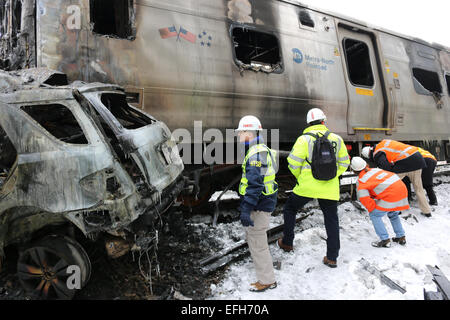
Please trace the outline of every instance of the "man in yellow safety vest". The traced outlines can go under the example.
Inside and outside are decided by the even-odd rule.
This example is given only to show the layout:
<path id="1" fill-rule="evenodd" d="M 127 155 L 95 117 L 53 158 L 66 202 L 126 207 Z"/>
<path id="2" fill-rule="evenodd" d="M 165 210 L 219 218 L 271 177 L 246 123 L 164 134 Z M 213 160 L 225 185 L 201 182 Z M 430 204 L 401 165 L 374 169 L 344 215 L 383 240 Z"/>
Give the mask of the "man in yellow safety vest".
<path id="1" fill-rule="evenodd" d="M 346 146 L 342 138 L 336 134 L 330 133 L 325 125 L 326 117 L 322 110 L 316 108 L 309 111 L 307 118 L 308 127 L 298 139 L 288 157 L 289 169 L 298 181 L 284 208 L 284 237 L 278 240 L 278 246 L 286 252 L 293 251 L 293 245 L 296 212 L 313 199 L 318 199 L 324 218 L 327 235 L 327 253 L 322 262 L 331 268 L 336 268 L 340 248 L 339 229 L 339 221 L 337 211 L 337 207 L 340 196 L 340 186 L 339 177 L 349 168 L 350 160 Z M 326 168 L 334 170 L 328 179 L 320 180 L 315 171 L 319 172 Z M 320 145 L 331 143 L 333 147 L 331 151 L 325 148 L 322 152 L 316 153 L 316 143 L 320 140 Z M 332 161 L 324 162 L 315 162 L 321 157 L 332 157 Z"/>
<path id="2" fill-rule="evenodd" d="M 259 133 L 262 131 L 262 126 L 259 120 L 253 116 L 247 116 L 242 118 L 237 129 L 239 141 L 245 145 L 246 151 L 246 155 L 242 165 L 242 176 L 239 188 L 241 199 L 240 209 L 241 213 L 240 217 L 243 225 L 246 229 L 246 236 L 249 248 L 256 272 L 257 278 L 257 282 L 251 284 L 250 291 L 259 292 L 276 288 L 277 284 L 275 278 L 272 258 L 270 254 L 267 237 L 267 231 L 269 228 L 270 217 L 276 206 L 277 202 L 278 186 L 275 180 L 276 170 L 276 152 L 267 147 Z"/>

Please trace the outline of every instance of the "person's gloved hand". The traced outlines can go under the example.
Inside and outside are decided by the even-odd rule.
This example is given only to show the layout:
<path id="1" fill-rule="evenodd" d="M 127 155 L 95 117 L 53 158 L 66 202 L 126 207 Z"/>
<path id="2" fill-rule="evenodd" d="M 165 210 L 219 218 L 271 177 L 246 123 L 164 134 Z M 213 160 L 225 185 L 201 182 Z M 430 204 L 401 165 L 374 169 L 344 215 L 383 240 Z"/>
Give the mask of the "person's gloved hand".
<path id="1" fill-rule="evenodd" d="M 242 211 L 240 217 L 241 222 L 244 227 L 248 227 L 250 226 L 254 227 L 254 222 L 251 220 L 250 216 L 250 212 L 246 211 Z"/>

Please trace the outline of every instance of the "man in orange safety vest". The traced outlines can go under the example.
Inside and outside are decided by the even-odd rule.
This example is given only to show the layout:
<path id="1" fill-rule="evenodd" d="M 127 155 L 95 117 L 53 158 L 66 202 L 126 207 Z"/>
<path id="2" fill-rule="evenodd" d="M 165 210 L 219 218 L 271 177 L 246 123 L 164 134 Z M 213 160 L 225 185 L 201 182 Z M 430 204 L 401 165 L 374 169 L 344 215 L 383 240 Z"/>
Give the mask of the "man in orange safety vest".
<path id="1" fill-rule="evenodd" d="M 358 200 L 365 206 L 369 213 L 376 232 L 381 241 L 373 242 L 372 246 L 380 248 L 383 247 L 390 247 L 391 241 L 382 219 L 387 213 L 396 236 L 392 240 L 402 245 L 406 245 L 406 240 L 405 233 L 400 220 L 399 211 L 401 211 L 409 209 L 408 196 L 407 188 L 400 178 L 396 174 L 377 168 L 371 169 L 363 159 L 359 157 L 352 158 L 351 166 L 352 170 L 358 175 L 357 186 L 357 192 Z"/>
<path id="2" fill-rule="evenodd" d="M 375 148 L 371 147 L 367 147 L 363 148 L 362 153 L 363 157 L 374 161 L 378 167 L 384 170 L 395 173 L 402 179 L 408 177 L 412 183 L 418 200 L 419 206 L 421 210 L 421 214 L 427 217 L 431 217 L 431 208 L 426 198 L 425 191 L 422 184 L 422 171 L 426 166 L 425 160 L 419 151 L 418 147 L 402 143 L 398 141 L 386 139 L 377 144 Z"/>

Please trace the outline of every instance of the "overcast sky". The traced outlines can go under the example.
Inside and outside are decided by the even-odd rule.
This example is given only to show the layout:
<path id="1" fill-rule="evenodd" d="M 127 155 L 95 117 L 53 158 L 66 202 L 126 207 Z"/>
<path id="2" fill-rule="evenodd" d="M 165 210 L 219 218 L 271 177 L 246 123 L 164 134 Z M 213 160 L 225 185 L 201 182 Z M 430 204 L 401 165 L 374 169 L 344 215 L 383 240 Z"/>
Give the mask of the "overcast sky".
<path id="1" fill-rule="evenodd" d="M 349 16 L 383 28 L 401 33 L 410 36 L 417 37 L 429 42 L 437 42 L 450 48 L 450 0 L 379 0 L 299 0 L 301 2 L 317 8 L 324 9 Z"/>

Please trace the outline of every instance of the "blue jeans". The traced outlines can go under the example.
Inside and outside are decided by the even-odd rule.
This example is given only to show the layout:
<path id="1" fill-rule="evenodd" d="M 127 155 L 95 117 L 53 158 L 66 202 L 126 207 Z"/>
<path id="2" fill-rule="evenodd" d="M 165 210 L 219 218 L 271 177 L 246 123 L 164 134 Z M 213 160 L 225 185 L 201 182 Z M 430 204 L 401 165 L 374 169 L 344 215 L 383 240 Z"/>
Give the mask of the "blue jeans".
<path id="1" fill-rule="evenodd" d="M 376 233 L 381 240 L 385 240 L 389 239 L 389 235 L 382 220 L 383 217 L 387 214 L 390 220 L 392 226 L 397 238 L 402 238 L 400 237 L 406 236 L 402 226 L 399 215 L 399 212 L 386 212 L 376 209 L 370 213 L 370 218 L 373 224 Z"/>

